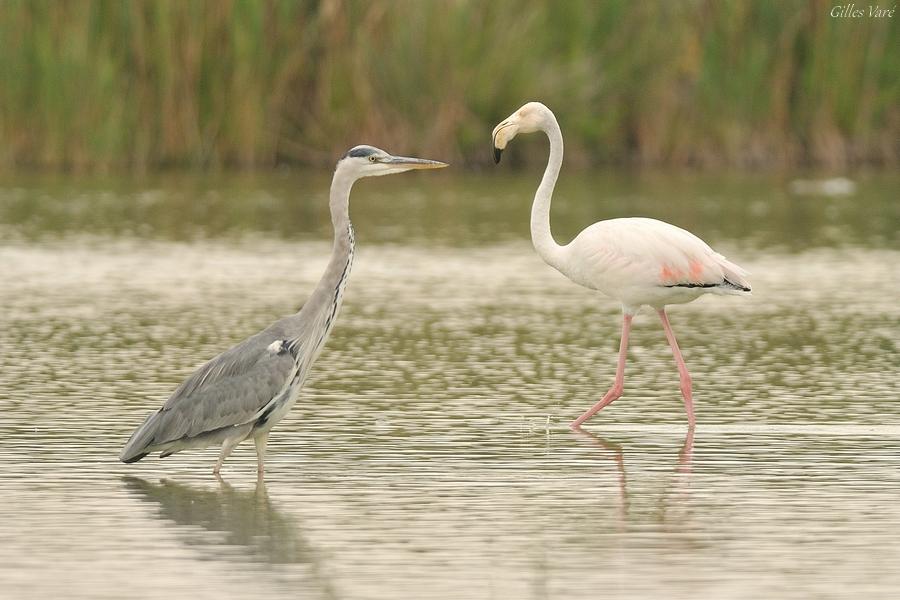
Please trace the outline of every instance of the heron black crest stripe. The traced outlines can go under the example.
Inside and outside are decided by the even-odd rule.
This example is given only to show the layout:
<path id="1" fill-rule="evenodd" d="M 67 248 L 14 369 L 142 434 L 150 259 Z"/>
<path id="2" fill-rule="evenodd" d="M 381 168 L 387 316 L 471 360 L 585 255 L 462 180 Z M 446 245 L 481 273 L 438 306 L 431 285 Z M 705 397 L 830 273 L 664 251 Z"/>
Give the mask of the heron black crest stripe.
<path id="1" fill-rule="evenodd" d="M 358 146 L 349 150 L 345 156 L 346 157 L 366 157 L 371 155 L 377 152 L 377 150 L 370 146 Z"/>

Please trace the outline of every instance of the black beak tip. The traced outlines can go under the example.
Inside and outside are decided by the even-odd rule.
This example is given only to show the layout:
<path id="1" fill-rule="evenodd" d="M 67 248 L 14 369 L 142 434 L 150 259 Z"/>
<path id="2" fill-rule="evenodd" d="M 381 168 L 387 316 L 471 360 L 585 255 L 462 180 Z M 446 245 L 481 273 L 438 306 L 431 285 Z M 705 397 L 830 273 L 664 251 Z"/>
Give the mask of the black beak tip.
<path id="1" fill-rule="evenodd" d="M 502 150 L 494 146 L 493 151 L 493 156 L 495 164 L 499 164 L 499 163 L 501 159 Z"/>

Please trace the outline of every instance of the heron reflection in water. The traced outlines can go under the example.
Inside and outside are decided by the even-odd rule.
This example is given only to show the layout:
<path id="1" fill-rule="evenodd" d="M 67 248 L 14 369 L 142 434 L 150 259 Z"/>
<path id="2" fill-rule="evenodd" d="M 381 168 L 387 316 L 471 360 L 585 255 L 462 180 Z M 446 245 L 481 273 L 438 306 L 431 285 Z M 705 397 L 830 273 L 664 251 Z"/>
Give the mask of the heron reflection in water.
<path id="1" fill-rule="evenodd" d="M 165 480 L 157 484 L 136 477 L 126 476 L 122 480 L 129 493 L 143 502 L 158 508 L 156 518 L 177 524 L 179 535 L 192 549 L 207 547 L 220 557 L 216 549 L 241 547 L 252 560 L 277 565 L 304 565 L 307 569 L 306 579 L 317 588 L 323 598 L 338 597 L 324 574 L 315 549 L 303 538 L 300 524 L 273 505 L 269 499 L 264 480 L 260 476 L 253 490 L 237 489 L 220 479 L 217 488 L 200 488 Z M 198 535 L 197 528 L 205 530 Z M 211 532 L 219 535 L 207 535 Z"/>

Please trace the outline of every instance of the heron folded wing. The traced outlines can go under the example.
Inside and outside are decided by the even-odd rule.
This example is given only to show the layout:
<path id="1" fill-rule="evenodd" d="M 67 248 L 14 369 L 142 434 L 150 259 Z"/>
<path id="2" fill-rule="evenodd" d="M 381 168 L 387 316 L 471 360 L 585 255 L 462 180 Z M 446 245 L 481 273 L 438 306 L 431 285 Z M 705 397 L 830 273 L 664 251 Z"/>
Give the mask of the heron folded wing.
<path id="1" fill-rule="evenodd" d="M 251 420 L 274 398 L 283 390 L 294 366 L 293 357 L 288 353 L 274 354 L 266 353 L 254 364 L 237 372 L 222 371 L 214 378 L 208 379 L 189 393 L 167 403 L 158 416 L 159 422 L 155 435 L 155 444 L 164 443 L 183 438 L 189 438 L 225 427 L 242 424 Z"/>
<path id="2" fill-rule="evenodd" d="M 284 386 L 294 366 L 294 355 L 289 351 L 272 352 L 274 342 L 302 339 L 307 322 L 299 314 L 280 319 L 261 332 L 243 341 L 204 364 L 181 384 L 168 399 L 161 409 L 149 415 L 142 425 L 135 430 L 121 453 L 122 460 L 134 460 L 148 449 L 185 437 L 193 437 L 209 431 L 246 422 L 275 397 Z"/>
<path id="3" fill-rule="evenodd" d="M 267 355 L 266 349 L 273 342 L 280 338 L 276 335 L 271 335 L 268 329 L 243 341 L 205 363 L 184 381 L 173 393 L 163 406 L 164 410 L 171 409 L 184 398 L 190 396 L 204 387 L 213 384 L 219 380 L 242 374 L 253 368 L 259 360 Z"/>

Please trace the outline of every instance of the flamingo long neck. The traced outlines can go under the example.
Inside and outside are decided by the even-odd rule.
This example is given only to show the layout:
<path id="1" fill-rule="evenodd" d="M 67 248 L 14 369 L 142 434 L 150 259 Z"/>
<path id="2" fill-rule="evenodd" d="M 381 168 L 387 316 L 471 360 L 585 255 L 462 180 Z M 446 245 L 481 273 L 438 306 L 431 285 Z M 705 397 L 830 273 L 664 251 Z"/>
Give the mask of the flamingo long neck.
<path id="1" fill-rule="evenodd" d="M 562 261 L 563 247 L 556 243 L 551 232 L 550 223 L 550 209 L 552 196 L 562 163 L 563 157 L 563 140 L 560 128 L 555 118 L 550 113 L 548 121 L 542 128 L 549 138 L 550 144 L 550 153 L 548 163 L 540 184 L 536 192 L 531 214 L 531 234 L 534 248 L 547 264 L 559 269 Z"/>

